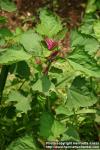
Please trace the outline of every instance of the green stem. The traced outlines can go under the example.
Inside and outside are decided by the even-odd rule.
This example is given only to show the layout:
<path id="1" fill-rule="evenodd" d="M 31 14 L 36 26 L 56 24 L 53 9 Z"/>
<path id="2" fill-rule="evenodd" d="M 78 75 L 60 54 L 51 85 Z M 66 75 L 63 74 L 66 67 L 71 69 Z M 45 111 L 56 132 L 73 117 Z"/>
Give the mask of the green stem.
<path id="1" fill-rule="evenodd" d="M 5 85 L 7 78 L 9 70 L 9 67 L 11 66 L 3 65 L 1 70 L 0 79 L 0 103 L 1 103 L 3 95 L 3 93 Z"/>

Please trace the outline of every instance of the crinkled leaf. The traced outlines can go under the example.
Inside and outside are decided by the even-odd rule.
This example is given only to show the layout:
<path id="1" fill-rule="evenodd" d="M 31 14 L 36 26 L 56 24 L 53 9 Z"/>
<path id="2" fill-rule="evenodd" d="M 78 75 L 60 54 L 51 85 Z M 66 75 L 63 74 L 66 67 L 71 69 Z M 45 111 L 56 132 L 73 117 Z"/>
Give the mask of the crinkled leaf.
<path id="1" fill-rule="evenodd" d="M 5 50 L 5 52 L 3 52 L 0 56 L 0 64 L 4 64 L 8 65 L 11 64 L 24 60 L 28 60 L 31 56 L 28 54 L 23 50 L 17 50 L 10 48 L 6 48 L 8 49 L 2 49 L 0 50 Z"/>
<path id="2" fill-rule="evenodd" d="M 58 32 L 62 30 L 62 27 L 61 22 L 58 16 L 55 15 L 50 12 L 49 12 L 46 10 L 41 10 L 40 15 L 40 22 L 41 20 L 40 24 L 37 25 L 36 30 L 36 31 L 42 35 L 49 36 L 47 37 L 52 37 L 58 33 Z"/>
<path id="3" fill-rule="evenodd" d="M 30 135 L 26 135 L 23 137 L 18 138 L 10 144 L 6 150 L 39 150 L 37 146 L 36 145 L 35 140 L 32 139 L 34 138 Z"/>
<path id="4" fill-rule="evenodd" d="M 29 52 L 33 53 L 38 54 L 38 55 L 42 53 L 41 43 L 42 37 L 39 35 L 35 33 L 31 30 L 28 31 L 22 34 L 22 36 L 20 38 L 20 43 L 23 45 L 27 52 Z"/>
<path id="5" fill-rule="evenodd" d="M 27 113 L 28 110 L 31 110 L 30 101 L 31 103 L 31 98 L 25 97 L 18 92 L 16 91 L 12 91 L 9 95 L 9 97 L 7 101 L 8 102 L 15 102 L 15 104 L 14 104 L 16 108 L 16 110 L 22 112 Z"/>

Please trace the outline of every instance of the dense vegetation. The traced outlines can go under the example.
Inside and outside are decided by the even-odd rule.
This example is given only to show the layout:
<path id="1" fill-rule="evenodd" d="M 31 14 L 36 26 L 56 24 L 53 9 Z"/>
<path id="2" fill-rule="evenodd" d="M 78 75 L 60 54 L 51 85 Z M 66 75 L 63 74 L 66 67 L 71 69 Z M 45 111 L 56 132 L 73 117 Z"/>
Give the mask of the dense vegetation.
<path id="1" fill-rule="evenodd" d="M 45 141 L 100 141 L 100 15 L 100 0 L 88 0 L 85 8 L 85 12 L 82 18 L 82 21 L 78 27 L 73 28 L 67 27 L 64 21 L 55 13 L 42 7 L 39 11 L 39 19 L 34 27 L 24 30 L 18 27 L 14 31 L 5 26 L 7 19 L 3 16 L 0 17 L 0 66 L 1 70 L 0 79 L 0 150 L 38 150 L 45 149 Z M 6 0 L 1 0 L 0 5 L 1 9 L 7 11 L 16 11 L 16 5 L 10 1 Z"/>

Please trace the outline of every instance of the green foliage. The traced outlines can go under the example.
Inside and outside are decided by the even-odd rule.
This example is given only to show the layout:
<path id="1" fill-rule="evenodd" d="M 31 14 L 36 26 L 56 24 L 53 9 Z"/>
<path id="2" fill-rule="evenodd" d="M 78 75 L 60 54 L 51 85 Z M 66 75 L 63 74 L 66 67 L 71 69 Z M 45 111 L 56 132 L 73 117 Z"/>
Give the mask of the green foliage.
<path id="1" fill-rule="evenodd" d="M 51 130 L 54 119 L 52 115 L 47 112 L 43 112 L 42 116 L 40 118 L 40 133 L 39 131 L 40 136 L 45 137 L 43 138 L 48 138 L 51 134 L 52 136 Z"/>
<path id="2" fill-rule="evenodd" d="M 100 135 L 98 129 L 100 122 L 100 113 L 99 109 L 100 105 L 100 34 L 100 19 L 96 11 L 99 7 L 98 1 L 93 0 L 89 0 L 86 9 L 86 13 L 80 25 L 77 29 L 70 29 L 70 31 L 64 27 L 59 16 L 43 8 L 40 12 L 40 22 L 32 29 L 25 31 L 19 28 L 12 32 L 7 28 L 3 26 L 0 30 L 0 72 L 1 70 L 0 79 L 0 117 L 0 150 L 34 150 L 45 149 L 45 141 L 91 141 L 92 137 L 94 141 L 99 141 Z M 0 5 L 2 9 L 15 10 L 15 8 L 11 5 L 7 5 L 8 1 L 0 1 Z M 1 25 L 6 23 L 6 17 L 0 17 L 0 21 Z M 56 43 L 56 46 L 50 51 L 47 44 L 51 45 Z M 4 88 L 3 90 L 1 82 L 4 77 Z M 45 37 L 50 38 L 48 43 L 45 42 Z M 65 55 L 65 48 L 71 48 Z M 69 33 L 69 39 L 66 39 L 66 33 Z M 6 74 L 2 73 L 4 66 Z M 69 42 L 66 45 L 66 40 Z"/>
<path id="3" fill-rule="evenodd" d="M 58 32 L 62 30 L 62 27 L 61 22 L 58 16 L 54 16 L 52 13 L 45 10 L 41 10 L 40 13 L 40 22 L 41 20 L 40 24 L 37 25 L 36 30 L 39 34 L 50 37 L 52 37 L 58 33 Z"/>
<path id="4" fill-rule="evenodd" d="M 41 50 L 41 45 L 42 37 L 39 35 L 35 33 L 31 30 L 29 31 L 28 31 L 22 34 L 22 36 L 20 38 L 20 43 L 23 45 L 27 52 L 29 52 L 34 54 L 35 53 L 37 55 L 41 55 L 42 51 Z"/>
<path id="5" fill-rule="evenodd" d="M 14 104 L 16 108 L 17 111 L 27 113 L 28 110 L 31 110 L 30 104 L 31 100 L 31 97 L 25 97 L 18 92 L 16 91 L 12 91 L 9 95 L 9 97 L 7 101 L 8 102 L 15 102 L 15 104 Z"/>
<path id="6" fill-rule="evenodd" d="M 33 139 L 31 135 L 26 135 L 23 137 L 19 138 L 10 144 L 6 150 L 37 150 L 35 149 L 39 150 L 36 146 L 35 141 L 34 143 Z"/>
<path id="7" fill-rule="evenodd" d="M 0 64 L 4 64 L 8 65 L 11 64 L 24 60 L 28 60 L 31 56 L 24 51 L 23 48 L 21 51 L 19 48 L 19 50 L 11 48 L 4 49 L 5 51 L 1 54 L 0 55 Z M 1 50 L 2 52 L 2 49 Z"/>
<path id="8" fill-rule="evenodd" d="M 100 42 L 100 20 L 96 20 L 98 21 L 94 22 L 94 31 L 95 35 L 99 42 Z"/>

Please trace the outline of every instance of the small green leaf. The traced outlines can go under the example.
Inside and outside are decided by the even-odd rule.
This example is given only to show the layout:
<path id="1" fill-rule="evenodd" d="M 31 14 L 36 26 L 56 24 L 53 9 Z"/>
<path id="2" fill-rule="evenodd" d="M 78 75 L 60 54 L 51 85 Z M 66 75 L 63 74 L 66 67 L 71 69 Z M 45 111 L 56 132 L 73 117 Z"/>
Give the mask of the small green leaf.
<path id="1" fill-rule="evenodd" d="M 31 106 L 30 105 L 31 99 L 27 97 L 25 97 L 18 92 L 16 91 L 12 91 L 9 96 L 9 100 L 8 98 L 7 102 L 15 102 L 15 104 L 14 104 L 16 108 L 16 110 L 22 112 L 27 113 L 28 110 L 31 110 Z"/>
<path id="2" fill-rule="evenodd" d="M 54 120 L 51 131 L 52 131 L 53 136 L 56 138 L 63 134 L 66 130 L 66 126 L 63 124 L 56 120 Z"/>

